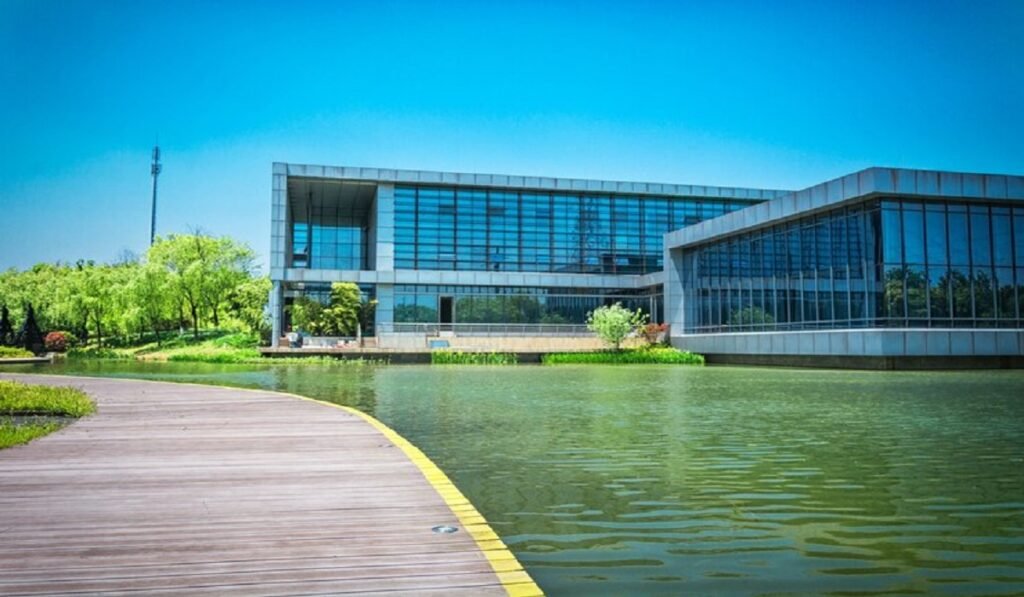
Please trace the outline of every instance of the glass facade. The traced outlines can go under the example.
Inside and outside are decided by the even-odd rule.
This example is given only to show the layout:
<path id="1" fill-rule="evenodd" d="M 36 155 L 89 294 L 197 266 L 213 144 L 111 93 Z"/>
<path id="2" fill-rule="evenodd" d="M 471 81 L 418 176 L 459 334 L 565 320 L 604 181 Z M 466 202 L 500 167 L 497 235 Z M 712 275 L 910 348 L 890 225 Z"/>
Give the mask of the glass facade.
<path id="1" fill-rule="evenodd" d="M 450 286 L 421 285 L 395 285 L 394 323 L 504 323 L 527 324 L 585 324 L 587 314 L 597 307 L 618 302 L 631 309 L 640 309 L 652 315 L 652 320 L 657 321 L 661 311 L 661 289 L 631 290 L 524 287 Z"/>
<path id="2" fill-rule="evenodd" d="M 340 202 L 309 202 L 303 205 L 294 206 L 292 215 L 291 236 L 292 243 L 291 266 L 298 268 L 362 270 L 368 268 L 367 254 L 369 205 L 364 203 Z"/>
<path id="3" fill-rule="evenodd" d="M 540 272 L 623 274 L 644 274 L 662 270 L 662 236 L 667 232 L 750 205 L 752 201 L 693 198 L 646 197 L 577 193 L 555 193 L 458 188 L 435 186 L 398 186 L 395 190 L 395 269 Z"/>
<path id="4" fill-rule="evenodd" d="M 687 301 L 693 301 L 686 327 L 689 332 L 711 332 L 866 327 L 1021 327 L 1024 304 L 1024 208 L 1004 204 L 957 201 L 923 201 L 893 198 L 871 201 L 720 240 L 695 249 L 692 287 L 685 290 Z"/>

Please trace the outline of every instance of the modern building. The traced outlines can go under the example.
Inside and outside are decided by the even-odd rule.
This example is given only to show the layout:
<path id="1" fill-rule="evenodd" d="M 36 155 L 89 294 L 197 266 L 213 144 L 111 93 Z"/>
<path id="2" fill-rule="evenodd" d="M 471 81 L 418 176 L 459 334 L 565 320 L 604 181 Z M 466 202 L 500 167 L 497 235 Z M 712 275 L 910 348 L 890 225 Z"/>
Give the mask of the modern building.
<path id="1" fill-rule="evenodd" d="M 332 281 L 354 281 L 377 305 L 373 330 L 380 346 L 419 347 L 435 334 L 542 336 L 583 334 L 586 314 L 597 306 L 616 302 L 648 312 L 652 320 L 670 322 L 673 344 L 717 356 L 787 355 L 792 356 L 1021 355 L 1024 272 L 1024 178 L 873 168 L 800 191 L 304 165 L 274 163 L 271 266 L 274 343 L 289 328 L 288 305 L 302 295 L 326 299 Z"/>
<path id="2" fill-rule="evenodd" d="M 1024 177 L 880 168 L 870 168 L 666 235 L 666 302 L 673 343 L 730 362 L 891 367 L 951 366 L 965 363 L 965 357 L 990 364 L 1022 365 L 1024 339 Z"/>
<path id="3" fill-rule="evenodd" d="M 287 306 L 299 295 L 326 298 L 331 281 L 352 281 L 377 302 L 374 331 L 381 343 L 395 342 L 395 336 L 431 333 L 440 329 L 457 333 L 571 334 L 581 332 L 587 313 L 599 305 L 617 302 L 649 312 L 656 322 L 662 320 L 663 234 L 782 195 L 785 191 L 553 178 L 280 164 L 273 166 L 273 208 L 271 266 L 274 339 L 289 327 Z"/>

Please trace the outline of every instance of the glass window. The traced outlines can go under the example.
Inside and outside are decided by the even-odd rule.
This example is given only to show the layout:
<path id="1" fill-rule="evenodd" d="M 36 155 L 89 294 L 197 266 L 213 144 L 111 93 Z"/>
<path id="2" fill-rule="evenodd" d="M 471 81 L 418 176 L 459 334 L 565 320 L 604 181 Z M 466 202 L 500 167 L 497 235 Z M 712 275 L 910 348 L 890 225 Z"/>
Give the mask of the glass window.
<path id="1" fill-rule="evenodd" d="M 920 208 L 920 204 L 905 204 L 903 214 L 903 228 L 904 262 L 910 264 L 924 264 L 924 246 L 925 242 L 924 233 L 924 215 Z"/>
<path id="2" fill-rule="evenodd" d="M 970 254 L 968 242 L 969 237 L 966 214 L 961 212 L 955 212 L 951 209 L 948 215 L 948 230 L 949 252 L 950 262 L 955 265 L 969 265 Z"/>
<path id="3" fill-rule="evenodd" d="M 951 281 L 950 289 L 953 308 L 953 317 L 958 320 L 969 321 L 973 318 L 971 281 L 970 270 L 967 266 L 953 266 L 949 273 Z"/>
<path id="4" fill-rule="evenodd" d="M 992 271 L 986 267 L 975 267 L 973 270 L 973 286 L 975 309 L 975 318 L 982 319 L 989 319 L 994 317 L 995 313 L 995 297 L 993 285 L 993 278 Z"/>
<path id="5" fill-rule="evenodd" d="M 1002 320 L 1012 320 L 1016 318 L 1016 305 L 1015 290 L 1013 278 L 1013 269 L 1008 267 L 996 267 L 995 272 L 994 287 L 996 294 L 995 300 L 996 304 L 996 317 Z"/>
<path id="6" fill-rule="evenodd" d="M 906 267 L 905 288 L 907 299 L 907 315 L 909 319 L 925 320 L 928 316 L 928 307 L 927 303 L 928 287 L 925 267 L 921 265 L 909 265 Z"/>
<path id="7" fill-rule="evenodd" d="M 896 209 L 882 209 L 882 216 L 883 261 L 887 264 L 895 264 L 903 262 L 902 249 L 902 230 L 900 212 Z"/>
<path id="8" fill-rule="evenodd" d="M 895 266 L 887 265 L 885 268 L 883 293 L 884 309 L 883 316 L 889 318 L 898 318 L 902 319 L 906 313 L 904 304 L 905 298 L 905 269 L 901 266 Z"/>
<path id="9" fill-rule="evenodd" d="M 990 220 L 987 207 L 983 206 L 972 206 L 970 210 L 970 224 L 971 252 L 972 266 L 988 266 L 992 264 L 990 225 Z"/>
<path id="10" fill-rule="evenodd" d="M 992 227 L 992 234 L 994 253 L 995 266 L 1009 267 L 1013 267 L 1013 258 L 1010 215 L 1004 213 L 1000 214 L 994 212 L 991 219 Z"/>
<path id="11" fill-rule="evenodd" d="M 1024 267 L 1024 208 L 1014 208 L 1013 213 L 1013 224 L 1015 267 Z"/>
<path id="12" fill-rule="evenodd" d="M 949 293 L 949 275 L 946 267 L 931 267 L 928 269 L 929 275 L 928 285 L 929 291 L 930 316 L 934 319 L 946 319 L 950 316 Z"/>
<path id="13" fill-rule="evenodd" d="M 929 265 L 944 265 L 948 263 L 947 248 L 946 217 L 942 204 L 930 205 L 925 214 L 926 224 L 927 250 L 927 261 Z"/>

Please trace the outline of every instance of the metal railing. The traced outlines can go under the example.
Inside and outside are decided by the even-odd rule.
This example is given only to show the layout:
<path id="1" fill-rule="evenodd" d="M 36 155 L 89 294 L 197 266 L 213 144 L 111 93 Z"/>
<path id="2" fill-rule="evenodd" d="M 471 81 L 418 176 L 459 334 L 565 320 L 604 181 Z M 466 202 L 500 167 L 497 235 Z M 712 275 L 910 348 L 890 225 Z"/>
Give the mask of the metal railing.
<path id="1" fill-rule="evenodd" d="M 525 324 L 503 323 L 456 323 L 452 324 L 430 323 L 383 323 L 378 325 L 377 330 L 378 335 L 382 333 L 410 333 L 423 334 L 427 336 L 439 336 L 441 332 L 450 332 L 457 336 L 522 336 L 585 337 L 594 335 L 584 324 Z"/>

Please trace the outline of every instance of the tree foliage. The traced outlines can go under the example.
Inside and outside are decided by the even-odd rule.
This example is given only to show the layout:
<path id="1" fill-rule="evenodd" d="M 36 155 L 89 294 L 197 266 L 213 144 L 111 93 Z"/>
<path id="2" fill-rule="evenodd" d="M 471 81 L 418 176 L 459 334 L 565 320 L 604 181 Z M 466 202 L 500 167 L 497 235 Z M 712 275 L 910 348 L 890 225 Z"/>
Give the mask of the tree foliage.
<path id="1" fill-rule="evenodd" d="M 18 336 L 21 345 L 27 350 L 36 354 L 41 354 L 44 350 L 44 339 L 36 321 L 33 307 L 30 303 L 26 309 L 26 317 Z"/>
<path id="2" fill-rule="evenodd" d="M 203 327 L 210 326 L 259 332 L 266 326 L 265 307 L 271 286 L 268 278 L 256 276 L 255 255 L 249 247 L 229 238 L 190 234 L 160 238 L 141 259 L 122 259 L 116 264 L 99 264 L 84 260 L 73 264 L 38 264 L 24 271 L 10 270 L 0 272 L 0 304 L 9 307 L 8 325 L 25 321 L 30 302 L 39 328 L 47 331 L 66 330 L 83 341 L 92 340 L 98 344 L 133 335 L 151 334 L 159 340 L 162 333 L 189 327 L 196 336 Z M 0 322 L 0 343 L 3 334 Z"/>
<path id="3" fill-rule="evenodd" d="M 602 306 L 589 313 L 587 319 L 587 327 L 607 343 L 613 346 L 615 350 L 619 350 L 621 343 L 632 333 L 647 322 L 648 316 L 640 310 L 634 311 L 624 307 L 619 302 L 609 306 Z"/>
<path id="4" fill-rule="evenodd" d="M 0 307 L 0 346 L 11 346 L 14 342 L 14 335 L 13 326 L 11 326 L 9 309 L 5 304 Z"/>
<path id="5" fill-rule="evenodd" d="M 359 326 L 372 316 L 375 301 L 363 302 L 357 285 L 350 282 L 336 282 L 331 285 L 329 304 L 325 305 L 310 297 L 298 297 L 291 306 L 291 318 L 293 327 L 315 336 L 348 336 L 355 335 Z"/>

